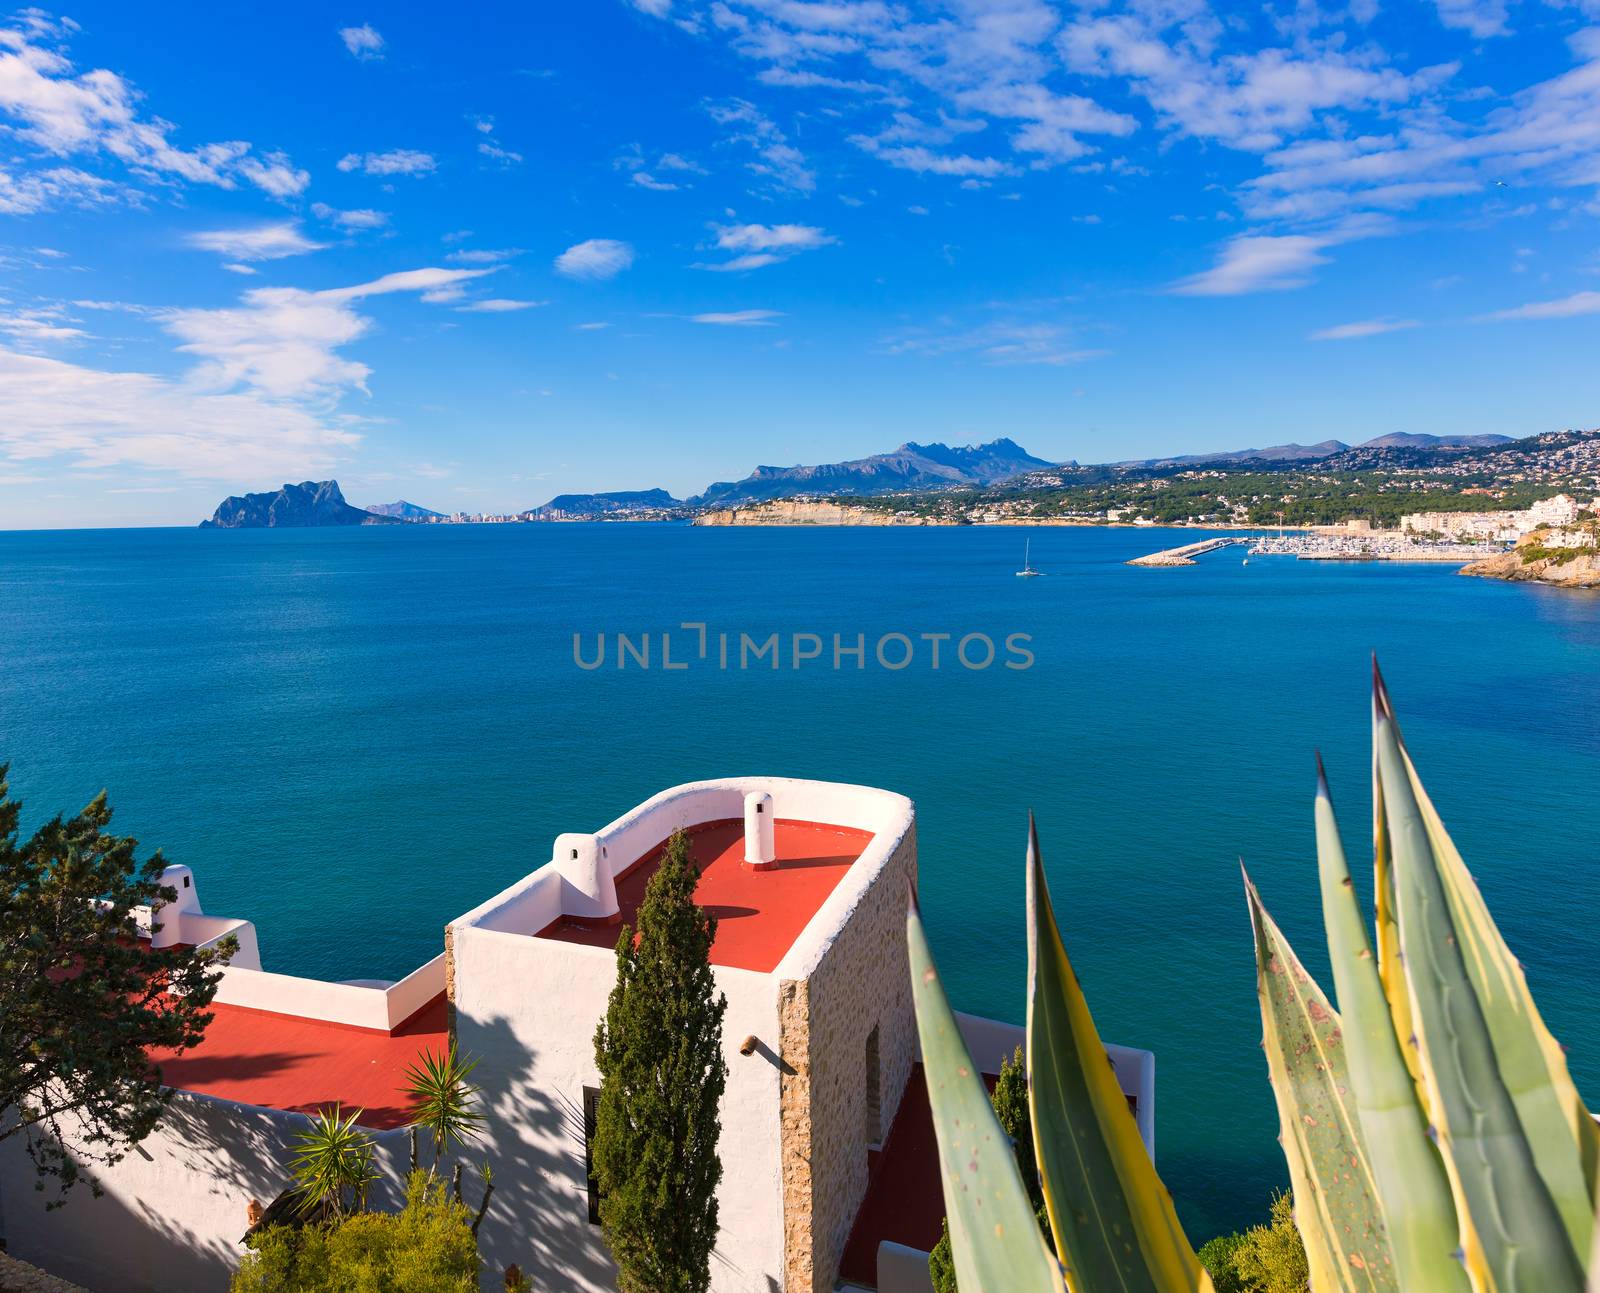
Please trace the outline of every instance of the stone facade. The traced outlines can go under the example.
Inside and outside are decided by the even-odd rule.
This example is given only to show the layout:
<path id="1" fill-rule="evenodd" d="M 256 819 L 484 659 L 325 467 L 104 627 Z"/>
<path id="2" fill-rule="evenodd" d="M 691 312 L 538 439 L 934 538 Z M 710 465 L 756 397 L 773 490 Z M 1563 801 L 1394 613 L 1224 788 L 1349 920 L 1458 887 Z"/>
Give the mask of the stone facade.
<path id="1" fill-rule="evenodd" d="M 780 1103 L 786 1293 L 827 1293 L 836 1283 L 839 1263 L 868 1183 L 868 1149 L 886 1135 L 917 1056 L 916 1025 L 910 993 L 905 936 L 906 903 L 917 876 L 915 828 L 911 829 L 859 898 L 853 911 L 804 980 L 784 980 L 779 991 L 780 1048 L 784 1066 Z M 869 1036 L 877 1029 L 877 1127 L 869 1126 Z"/>

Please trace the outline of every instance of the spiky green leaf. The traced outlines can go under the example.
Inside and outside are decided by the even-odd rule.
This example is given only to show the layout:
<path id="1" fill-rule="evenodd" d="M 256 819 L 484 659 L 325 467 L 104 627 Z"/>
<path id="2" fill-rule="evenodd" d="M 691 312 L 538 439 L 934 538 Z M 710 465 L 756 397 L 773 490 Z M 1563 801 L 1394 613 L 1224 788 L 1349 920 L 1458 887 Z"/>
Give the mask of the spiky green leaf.
<path id="1" fill-rule="evenodd" d="M 1482 1260 L 1496 1293 L 1575 1293 L 1583 1287 L 1581 1263 L 1558 1208 L 1539 1171 L 1511 1094 L 1501 1076 L 1495 1043 L 1466 963 L 1467 952 L 1438 860 L 1386 705 L 1376 706 L 1374 732 L 1388 833 L 1393 852 L 1393 883 L 1400 958 L 1407 983 L 1427 1104 L 1457 1199 L 1469 1222 L 1468 1241 L 1481 1245 Z"/>
<path id="2" fill-rule="evenodd" d="M 1455 1205 L 1444 1165 L 1434 1144 L 1396 1033 L 1355 893 L 1320 759 L 1314 818 L 1324 918 L 1357 1119 L 1373 1175 L 1400 1287 L 1443 1293 L 1470 1293 L 1470 1282 L 1458 1257 L 1461 1241 Z"/>
<path id="3" fill-rule="evenodd" d="M 1296 1225 L 1304 1241 L 1314 1293 L 1375 1293 L 1398 1289 L 1388 1236 L 1350 1083 L 1341 1022 L 1264 907 L 1247 875 L 1244 885 L 1254 933 L 1263 1040 L 1280 1121 L 1282 1147 L 1290 1169 Z"/>
<path id="4" fill-rule="evenodd" d="M 1063 1293 L 1059 1264 L 1046 1247 L 1018 1169 L 1012 1144 L 996 1118 L 986 1087 L 972 1060 L 940 982 L 915 900 L 908 904 L 907 937 L 913 997 L 928 1092 L 940 1157 L 941 1177 L 958 1283 L 963 1293 Z"/>
<path id="5" fill-rule="evenodd" d="M 1028 1061 L 1036 1152 L 1048 1213 L 1069 1286 L 1085 1293 L 1181 1293 L 1212 1288 L 1179 1224 L 1170 1196 L 1150 1160 L 1063 945 L 1053 913 L 1033 825 L 1030 820 L 1028 863 L 1029 957 Z"/>
<path id="6" fill-rule="evenodd" d="M 1586 1253 L 1592 1244 L 1600 1167 L 1600 1131 L 1572 1083 L 1562 1048 L 1545 1025 L 1528 988 L 1522 968 L 1505 943 L 1471 875 L 1424 788 L 1407 750 L 1381 677 L 1375 677 L 1375 702 L 1392 726 L 1406 780 L 1418 808 L 1463 954 L 1463 961 L 1490 1033 L 1500 1076 L 1510 1094 L 1540 1174 L 1562 1218 L 1575 1252 Z"/>

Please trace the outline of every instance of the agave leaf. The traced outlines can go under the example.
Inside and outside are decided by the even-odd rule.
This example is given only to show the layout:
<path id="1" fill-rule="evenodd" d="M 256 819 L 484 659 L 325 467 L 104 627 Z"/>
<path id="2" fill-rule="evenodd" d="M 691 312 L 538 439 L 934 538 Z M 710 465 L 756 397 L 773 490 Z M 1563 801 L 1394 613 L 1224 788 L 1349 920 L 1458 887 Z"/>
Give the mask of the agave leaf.
<path id="1" fill-rule="evenodd" d="M 1290 1170 L 1296 1226 L 1306 1247 L 1312 1293 L 1368 1293 L 1399 1289 L 1385 1223 L 1350 1083 L 1341 1021 L 1265 909 L 1247 874 L 1244 883 L 1254 932 L 1263 1040 L 1280 1120 L 1281 1142 Z"/>
<path id="2" fill-rule="evenodd" d="M 1469 1293 L 1471 1285 L 1456 1253 L 1461 1244 L 1455 1204 L 1442 1160 L 1431 1138 L 1394 1026 L 1360 912 L 1320 759 L 1314 816 L 1325 928 L 1343 1028 L 1341 1033 L 1357 1115 L 1392 1252 L 1399 1287 L 1446 1293 Z"/>
<path id="3" fill-rule="evenodd" d="M 940 1156 L 941 1176 L 957 1279 L 963 1293 L 1063 1293 L 1059 1266 L 1044 1241 L 1018 1169 L 1011 1140 L 997 1122 L 987 1090 L 963 1040 L 941 984 L 914 898 L 907 911 L 907 936 L 913 995 L 926 1082 Z"/>
<path id="4" fill-rule="evenodd" d="M 1028 1067 L 1037 1160 L 1049 1218 L 1069 1287 L 1080 1293 L 1190 1293 L 1213 1288 L 1180 1227 L 1170 1195 L 1154 1169 L 1064 949 L 1051 905 L 1031 819 L 1028 864 L 1029 950 Z"/>
<path id="5" fill-rule="evenodd" d="M 1392 859 L 1376 752 L 1374 747 L 1372 767 L 1374 863 L 1377 957 L 1379 975 L 1393 1021 L 1393 1030 L 1397 1039 L 1408 1039 L 1415 1035 L 1409 994 L 1399 953 L 1398 927 L 1395 919 Z M 1407 1045 L 1402 1047 L 1402 1056 L 1415 1086 L 1418 1100 L 1426 1115 L 1431 1117 L 1415 1048 Z"/>
<path id="6" fill-rule="evenodd" d="M 1467 968 L 1466 953 L 1419 802 L 1409 781 L 1394 725 L 1383 705 L 1376 709 L 1375 735 L 1388 831 L 1393 847 L 1393 883 L 1401 959 L 1411 999 L 1419 1059 L 1430 1111 L 1458 1202 L 1478 1240 L 1488 1275 L 1498 1293 L 1575 1293 L 1583 1287 L 1581 1263 L 1558 1208 L 1537 1167 L 1512 1098 L 1501 1076 L 1494 1041 Z"/>
<path id="7" fill-rule="evenodd" d="M 1591 1245 L 1597 1201 L 1596 1180 L 1600 1165 L 1600 1131 L 1572 1083 L 1563 1050 L 1546 1027 L 1530 993 L 1521 966 L 1503 940 L 1474 881 L 1423 786 L 1407 751 L 1380 675 L 1376 678 L 1375 701 L 1391 725 L 1408 785 L 1418 808 L 1460 943 L 1465 966 L 1491 1036 L 1501 1078 L 1510 1093 L 1542 1179 L 1561 1214 L 1576 1253 L 1587 1253 Z"/>

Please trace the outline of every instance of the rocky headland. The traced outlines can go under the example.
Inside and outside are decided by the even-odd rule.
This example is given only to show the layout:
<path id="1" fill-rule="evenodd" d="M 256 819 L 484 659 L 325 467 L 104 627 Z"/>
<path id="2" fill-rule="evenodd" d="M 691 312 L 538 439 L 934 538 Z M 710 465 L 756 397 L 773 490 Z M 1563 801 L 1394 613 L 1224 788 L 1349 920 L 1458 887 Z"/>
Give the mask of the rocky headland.
<path id="1" fill-rule="evenodd" d="M 1460 570 L 1459 574 L 1521 582 L 1537 582 L 1567 588 L 1592 589 L 1600 588 L 1600 547 L 1595 547 L 1592 535 L 1590 546 L 1559 546 L 1551 541 L 1558 537 L 1549 530 L 1539 530 L 1525 536 L 1511 550 L 1471 563 Z"/>
<path id="2" fill-rule="evenodd" d="M 896 514 L 885 510 L 829 501 L 777 501 L 737 507 L 711 509 L 694 517 L 693 524 L 708 526 L 760 526 L 793 525 L 849 526 L 923 525 L 946 525 L 956 523 L 949 519 Z"/>

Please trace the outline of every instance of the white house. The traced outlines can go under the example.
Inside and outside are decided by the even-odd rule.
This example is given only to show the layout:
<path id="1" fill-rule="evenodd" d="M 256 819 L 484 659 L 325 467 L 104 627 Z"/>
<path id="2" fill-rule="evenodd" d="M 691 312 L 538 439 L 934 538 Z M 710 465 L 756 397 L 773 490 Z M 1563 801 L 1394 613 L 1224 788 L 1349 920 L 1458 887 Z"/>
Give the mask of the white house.
<path id="1" fill-rule="evenodd" d="M 321 982 L 261 971 L 253 926 L 203 915 L 191 873 L 172 867 L 181 900 L 160 913 L 161 939 L 202 944 L 233 933 L 243 949 L 220 986 L 214 1020 L 202 1045 L 181 1056 L 156 1056 L 176 1094 L 169 1117 L 131 1155 L 102 1174 L 103 1198 L 76 1191 L 67 1206 L 47 1213 L 32 1186 L 32 1166 L 14 1138 L 0 1144 L 0 1224 L 10 1253 L 96 1290 L 224 1290 L 239 1257 L 251 1201 L 268 1203 L 289 1186 L 288 1149 L 310 1112 L 338 1101 L 377 1135 L 390 1200 L 404 1172 L 408 1113 L 399 1091 L 404 1067 L 451 1039 L 476 1059 L 489 1125 L 468 1160 L 492 1165 L 496 1191 L 480 1235 L 487 1290 L 513 1261 L 542 1289 L 612 1290 L 615 1272 L 599 1229 L 586 1149 L 598 1084 L 592 1040 L 615 979 L 613 946 L 620 923 L 631 919 L 672 832 L 684 829 L 702 873 L 696 898 L 719 917 L 712 972 L 728 1003 L 723 1029 L 728 1081 L 722 1107 L 720 1229 L 712 1286 L 719 1293 L 820 1293 L 837 1288 L 927 1289 L 925 1254 L 940 1233 L 939 1170 L 918 1059 L 904 941 L 906 898 L 918 875 L 912 802 L 882 789 L 756 776 L 692 783 L 660 793 L 597 832 L 558 836 L 551 861 L 446 927 L 443 952 L 400 981 Z M 1109 1054 L 1148 1145 L 1153 1143 L 1153 1056 L 1114 1046 Z M 1018 1027 L 966 1016 L 962 1026 L 979 1067 L 991 1074 L 1022 1037 Z"/>

